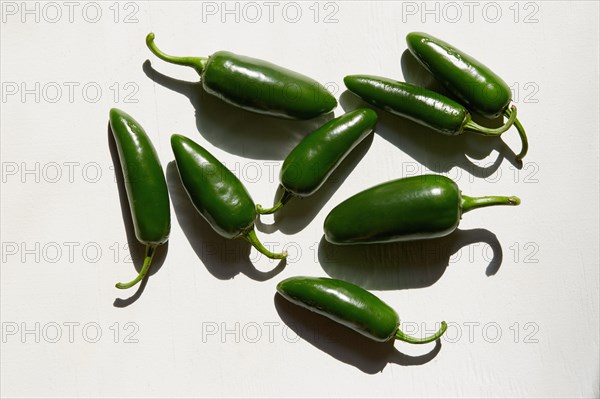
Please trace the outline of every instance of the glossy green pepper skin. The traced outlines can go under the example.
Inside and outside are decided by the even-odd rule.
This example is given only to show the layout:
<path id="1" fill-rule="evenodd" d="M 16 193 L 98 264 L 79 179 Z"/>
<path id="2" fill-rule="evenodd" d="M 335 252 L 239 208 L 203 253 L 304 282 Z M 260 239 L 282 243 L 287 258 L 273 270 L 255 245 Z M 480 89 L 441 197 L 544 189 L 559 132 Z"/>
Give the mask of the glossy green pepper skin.
<path id="1" fill-rule="evenodd" d="M 156 247 L 166 242 L 170 232 L 170 204 L 168 190 L 162 167 L 154 146 L 142 126 L 129 115 L 121 110 L 114 108 L 109 113 L 110 125 L 115 141 L 120 163 L 124 178 L 124 182 L 136 236 L 137 240 L 146 246 L 145 260 L 140 273 L 136 279 L 129 283 L 124 284 L 118 283 L 116 288 L 129 288 L 141 281 L 149 269 Z"/>
<path id="2" fill-rule="evenodd" d="M 431 342 L 440 338 L 448 327 L 443 321 L 440 330 L 433 335 L 422 339 L 408 336 L 399 330 L 400 321 L 396 312 L 389 306 L 373 294 L 358 286 L 341 280 L 326 278 L 304 277 L 291 277 L 280 282 L 277 286 L 278 293 L 288 300 L 295 304 L 322 315 L 355 331 L 377 342 L 385 342 L 394 338 L 407 342 L 419 344 Z"/>
<path id="3" fill-rule="evenodd" d="M 429 70 L 436 79 L 448 90 L 456 96 L 463 103 L 474 111 L 488 118 L 498 118 L 507 108 L 511 101 L 512 94 L 509 86 L 497 75 L 487 67 L 469 55 L 441 40 L 425 33 L 419 32 L 412 32 L 407 35 L 406 40 L 409 50 L 425 68 Z"/>
<path id="4" fill-rule="evenodd" d="M 279 209 L 293 197 L 307 197 L 316 192 L 325 182 L 337 167 L 356 146 L 372 132 L 377 121 L 377 115 L 373 110 L 364 108 L 352 111 L 329 121 L 305 137 L 289 154 L 283 163 L 280 175 L 280 183 L 284 190 L 283 197 L 271 208 L 265 209 L 258 204 L 257 211 L 261 214 L 268 214 L 273 213 Z"/>
<path id="5" fill-rule="evenodd" d="M 337 101 L 325 87 L 316 81 L 306 76 L 266 61 L 223 51 L 216 52 L 208 58 L 190 57 L 174 57 L 166 54 L 159 50 L 154 43 L 154 33 L 149 33 L 146 38 L 147 46 L 157 57 L 167 62 L 192 67 L 200 74 L 203 88 L 209 93 L 235 106 L 254 112 L 282 118 L 297 119 L 310 119 L 331 112 L 337 105 Z"/>
<path id="6" fill-rule="evenodd" d="M 517 197 L 493 196 L 473 198 L 463 195 L 454 181 L 441 175 L 422 175 L 395 180 L 381 184 L 354 195 L 338 205 L 328 215 L 324 223 L 325 239 L 334 244 L 384 243 L 436 238 L 451 234 L 458 226 L 463 213 L 477 208 L 496 205 L 519 205 L 521 200 Z"/>
<path id="7" fill-rule="evenodd" d="M 258 241 L 254 228 L 254 222 L 257 215 L 254 202 L 245 187 L 234 174 L 205 149 L 187 137 L 175 134 L 171 138 L 171 144 L 182 183 L 193 204 L 198 211 L 217 233 L 226 238 L 231 239 L 241 237 L 246 239 L 260 252 L 273 259 L 284 259 L 287 253 L 275 254 L 269 251 Z"/>
<path id="8" fill-rule="evenodd" d="M 458 135 L 467 130 L 483 135 L 496 136 L 501 134 L 510 128 L 512 121 L 497 129 L 492 129 L 481 126 L 472 121 L 471 116 L 467 109 L 455 101 L 439 93 L 407 83 L 397 81 L 383 77 L 368 75 L 352 75 L 344 77 L 344 83 L 349 90 L 366 101 L 389 112 L 406 118 L 446 135 Z M 516 118 L 516 112 L 512 119 Z"/>
<path id="9" fill-rule="evenodd" d="M 469 55 L 441 40 L 425 33 L 419 32 L 412 32 L 407 35 L 406 40 L 409 50 L 426 69 L 449 91 L 459 99 L 469 109 L 488 118 L 496 118 L 502 115 L 509 117 L 513 111 L 508 108 L 512 98 L 512 92 L 507 83 L 486 66 Z M 523 144 L 523 148 L 516 158 L 521 159 L 526 155 L 528 145 L 525 132 L 517 118 L 514 123 L 519 132 Z"/>

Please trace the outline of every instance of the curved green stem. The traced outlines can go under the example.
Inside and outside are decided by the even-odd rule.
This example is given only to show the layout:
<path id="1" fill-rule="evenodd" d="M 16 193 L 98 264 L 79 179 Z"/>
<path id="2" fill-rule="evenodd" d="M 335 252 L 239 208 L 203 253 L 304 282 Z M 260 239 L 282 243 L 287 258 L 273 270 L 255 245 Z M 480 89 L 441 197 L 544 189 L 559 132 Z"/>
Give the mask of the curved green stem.
<path id="1" fill-rule="evenodd" d="M 505 132 L 516 122 L 516 118 L 517 114 L 516 107 L 513 105 L 510 112 L 508 109 L 505 113 L 508 119 L 506 123 L 502 126 L 498 128 L 487 128 L 478 124 L 471 120 L 468 121 L 465 125 L 465 129 L 481 135 L 490 136 L 498 136 Z"/>
<path id="2" fill-rule="evenodd" d="M 407 335 L 399 329 L 395 332 L 395 339 L 414 344 L 422 344 L 429 343 L 435 341 L 441 337 L 447 329 L 447 325 L 445 321 L 442 321 L 440 329 L 434 334 L 428 337 L 422 338 L 415 338 Z"/>
<path id="3" fill-rule="evenodd" d="M 133 280 L 127 283 L 117 283 L 115 286 L 120 289 L 126 289 L 130 288 L 140 282 L 144 277 L 147 273 L 150 267 L 153 258 L 155 253 L 156 246 L 150 245 L 146 245 L 144 262 L 141 270 L 137 277 Z"/>
<path id="4" fill-rule="evenodd" d="M 259 204 L 256 205 L 256 211 L 260 214 L 273 214 L 289 201 L 293 196 L 290 192 L 284 189 L 284 192 L 281 198 L 273 207 L 269 208 L 264 208 Z"/>
<path id="5" fill-rule="evenodd" d="M 521 202 L 520 198 L 513 196 L 495 196 L 475 197 L 471 197 L 462 195 L 462 202 L 461 206 L 463 214 L 471 210 L 484 207 L 500 205 L 510 205 L 515 206 L 520 204 Z"/>
<path id="6" fill-rule="evenodd" d="M 520 153 L 516 156 L 517 161 L 522 161 L 522 160 L 525 156 L 528 150 L 528 141 L 525 130 L 524 129 L 519 120 L 515 118 L 515 120 L 514 124 L 518 131 L 520 138 L 521 138 L 522 146 Z M 505 112 L 505 115 L 510 116 L 511 112 L 508 108 Z"/>
<path id="7" fill-rule="evenodd" d="M 154 44 L 155 34 L 151 32 L 146 37 L 146 43 L 151 52 L 159 58 L 167 62 L 179 65 L 188 66 L 194 68 L 200 75 L 204 71 L 208 58 L 196 57 L 178 57 L 169 55 L 163 52 Z"/>
<path id="8" fill-rule="evenodd" d="M 281 254 L 274 253 L 265 248 L 261 242 L 257 238 L 254 228 L 252 228 L 246 232 L 242 237 L 243 237 L 255 247 L 259 252 L 268 257 L 272 259 L 285 259 L 287 256 L 287 251 L 283 251 Z"/>

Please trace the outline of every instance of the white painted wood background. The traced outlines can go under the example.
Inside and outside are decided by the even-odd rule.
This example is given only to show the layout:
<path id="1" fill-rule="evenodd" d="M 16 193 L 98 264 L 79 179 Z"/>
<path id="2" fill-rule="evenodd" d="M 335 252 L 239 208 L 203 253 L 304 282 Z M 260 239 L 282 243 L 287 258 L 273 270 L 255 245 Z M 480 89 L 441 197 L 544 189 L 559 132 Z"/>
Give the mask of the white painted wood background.
<path id="1" fill-rule="evenodd" d="M 598 2 L 254 2 L 6 2 L 2 3 L 1 46 L 2 265 L 1 272 L 1 393 L 3 397 L 536 397 L 599 397 L 598 115 Z M 270 204 L 276 191 L 279 167 L 287 152 L 319 122 L 284 122 L 253 116 L 196 93 L 198 77 L 192 69 L 165 64 L 145 48 L 144 35 L 154 30 L 158 46 L 173 54 L 203 56 L 222 49 L 269 60 L 326 82 L 341 100 L 336 116 L 360 103 L 342 87 L 345 74 L 367 73 L 424 83 L 429 79 L 406 53 L 405 34 L 416 29 L 441 37 L 486 63 L 512 86 L 520 118 L 529 135 L 531 147 L 522 170 L 512 165 L 511 156 L 521 146 L 514 128 L 497 141 L 468 135 L 456 139 L 440 137 L 401 119 L 382 114 L 373 140 L 360 146 L 315 198 L 290 202 L 284 212 L 258 226 L 258 236 L 275 249 L 287 248 L 291 255 L 286 269 L 269 272 L 276 266 L 243 243 L 221 240 L 192 210 L 177 180 L 168 139 L 173 132 L 184 134 L 206 146 L 242 178 L 257 203 Z M 453 177 L 467 195 L 512 194 L 522 197 L 522 206 L 489 208 L 465 215 L 458 234 L 436 242 L 340 250 L 321 242 L 323 219 L 334 206 L 352 194 L 383 181 L 432 171 Z M 108 141 L 107 124 L 110 107 L 123 108 L 142 123 L 156 145 L 171 187 L 173 234 L 142 294 L 114 289 L 114 283 L 134 276 Z M 440 346 L 372 345 L 339 328 L 274 300 L 276 282 L 293 275 L 333 276 L 361 283 L 397 309 L 407 330 L 419 334 L 444 319 L 451 325 Z"/>

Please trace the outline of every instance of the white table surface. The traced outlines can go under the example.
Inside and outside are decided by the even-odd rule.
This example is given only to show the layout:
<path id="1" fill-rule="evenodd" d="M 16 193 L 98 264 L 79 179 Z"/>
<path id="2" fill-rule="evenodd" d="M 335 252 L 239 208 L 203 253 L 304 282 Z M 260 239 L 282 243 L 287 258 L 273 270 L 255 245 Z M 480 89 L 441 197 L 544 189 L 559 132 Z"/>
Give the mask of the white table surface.
<path id="1" fill-rule="evenodd" d="M 598 2 L 339 2 L 255 3 L 187 2 L 6 2 L 2 2 L 1 45 L 1 149 L 2 181 L 1 208 L 1 393 L 3 397 L 315 397 L 599 397 L 598 115 L 599 103 Z M 173 169 L 169 137 L 176 132 L 200 142 L 240 176 L 257 203 L 270 204 L 277 188 L 279 168 L 289 149 L 322 121 L 291 122 L 253 115 L 196 93 L 198 76 L 192 69 L 162 63 L 147 50 L 143 38 L 152 30 L 161 49 L 174 54 L 204 56 L 223 49 L 268 60 L 314 77 L 342 97 L 336 116 L 361 104 L 344 89 L 342 78 L 347 74 L 366 73 L 431 84 L 406 52 L 405 35 L 411 31 L 425 31 L 442 38 L 482 60 L 508 82 L 530 140 L 530 151 L 521 170 L 511 160 L 521 144 L 514 128 L 496 141 L 473 136 L 445 138 L 383 112 L 373 139 L 361 144 L 314 198 L 291 202 L 278 216 L 264 218 L 257 235 L 275 250 L 287 248 L 291 257 L 283 270 L 241 241 L 226 241 L 213 232 L 191 207 Z M 441 240 L 411 244 L 338 249 L 322 241 L 322 222 L 329 211 L 342 200 L 379 182 L 432 171 L 454 178 L 467 195 L 512 194 L 522 197 L 522 206 L 489 208 L 464 215 L 459 232 Z M 121 207 L 107 131 L 109 108 L 120 107 L 142 123 L 154 143 L 165 168 L 172 201 L 172 230 L 167 252 L 163 249 L 143 290 L 118 291 L 113 284 L 136 275 L 128 244 L 127 207 Z M 363 284 L 399 311 L 405 330 L 419 334 L 444 319 L 451 325 L 439 346 L 375 345 L 338 326 L 297 310 L 274 297 L 277 281 L 295 275 L 332 276 Z"/>

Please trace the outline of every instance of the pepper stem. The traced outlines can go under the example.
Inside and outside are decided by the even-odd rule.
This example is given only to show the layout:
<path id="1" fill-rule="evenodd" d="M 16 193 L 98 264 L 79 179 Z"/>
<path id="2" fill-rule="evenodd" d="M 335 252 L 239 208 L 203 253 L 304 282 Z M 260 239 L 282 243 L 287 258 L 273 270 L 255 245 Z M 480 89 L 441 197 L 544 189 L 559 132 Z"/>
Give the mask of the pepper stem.
<path id="1" fill-rule="evenodd" d="M 435 341 L 441 337 L 447 329 L 447 325 L 445 321 L 442 320 L 440 329 L 434 334 L 428 337 L 422 338 L 415 338 L 407 335 L 402 330 L 398 329 L 395 334 L 395 339 L 414 344 L 422 344 L 429 343 Z"/>
<path id="2" fill-rule="evenodd" d="M 488 136 L 498 136 L 505 132 L 516 122 L 516 118 L 517 114 L 516 106 L 511 106 L 511 111 L 508 110 L 504 112 L 508 119 L 506 123 L 502 126 L 498 128 L 487 128 L 478 124 L 471 120 L 468 121 L 465 125 L 465 129 L 481 135 Z"/>
<path id="3" fill-rule="evenodd" d="M 521 139 L 522 145 L 521 151 L 520 152 L 516 157 L 517 161 L 521 162 L 522 160 L 525 156 L 528 150 L 528 141 L 525 130 L 524 129 L 519 120 L 515 118 L 514 124 L 517 129 L 518 132 Z M 507 109 L 504 114 L 508 117 L 510 117 L 511 112 L 512 111 Z"/>
<path id="4" fill-rule="evenodd" d="M 273 207 L 269 208 L 264 208 L 259 204 L 256 205 L 256 209 L 259 214 L 273 214 L 289 201 L 293 196 L 290 192 L 284 189 L 284 192 L 281 198 Z"/>
<path id="5" fill-rule="evenodd" d="M 475 197 L 471 197 L 462 195 L 462 202 L 461 206 L 463 214 L 471 210 L 484 207 L 499 205 L 510 205 L 515 206 L 520 204 L 521 202 L 520 198 L 513 196 L 495 196 Z"/>
<path id="6" fill-rule="evenodd" d="M 151 32 L 146 37 L 146 43 L 151 52 L 159 58 L 167 62 L 179 65 L 188 66 L 193 68 L 201 75 L 205 68 L 208 59 L 200 57 L 178 57 L 169 55 L 163 52 L 154 44 L 155 34 Z"/>
<path id="7" fill-rule="evenodd" d="M 127 283 L 117 283 L 115 286 L 120 289 L 127 289 L 132 287 L 141 281 L 147 273 L 150 267 L 153 258 L 155 253 L 156 246 L 150 245 L 146 245 L 144 262 L 141 270 L 137 277 L 133 280 Z"/>
<path id="8" fill-rule="evenodd" d="M 252 228 L 246 233 L 242 236 L 256 248 L 259 252 L 268 257 L 272 259 L 285 259 L 287 256 L 287 251 L 283 251 L 281 254 L 274 253 L 265 248 L 262 243 L 258 239 L 255 230 Z"/>

